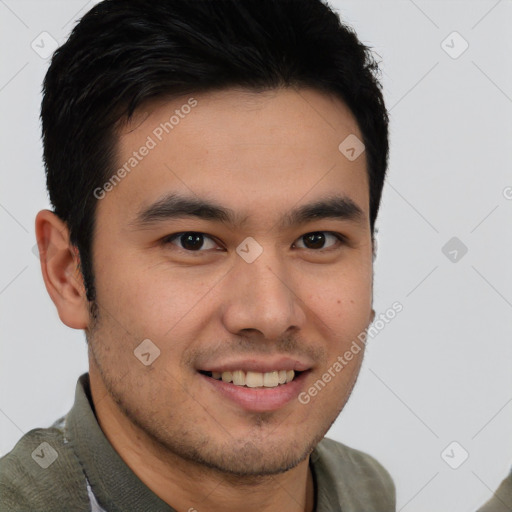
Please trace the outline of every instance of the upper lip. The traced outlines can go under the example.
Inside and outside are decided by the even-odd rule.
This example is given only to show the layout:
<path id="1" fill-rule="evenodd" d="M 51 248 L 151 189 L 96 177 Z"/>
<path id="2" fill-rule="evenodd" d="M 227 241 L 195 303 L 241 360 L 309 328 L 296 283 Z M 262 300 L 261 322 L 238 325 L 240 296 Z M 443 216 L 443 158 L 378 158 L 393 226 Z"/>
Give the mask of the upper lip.
<path id="1" fill-rule="evenodd" d="M 286 357 L 258 358 L 257 357 L 217 362 L 206 364 L 199 368 L 200 371 L 215 372 L 222 372 L 242 370 L 243 371 L 250 371 L 262 373 L 266 373 L 274 371 L 284 370 L 305 371 L 311 369 L 312 364 L 298 358 Z"/>

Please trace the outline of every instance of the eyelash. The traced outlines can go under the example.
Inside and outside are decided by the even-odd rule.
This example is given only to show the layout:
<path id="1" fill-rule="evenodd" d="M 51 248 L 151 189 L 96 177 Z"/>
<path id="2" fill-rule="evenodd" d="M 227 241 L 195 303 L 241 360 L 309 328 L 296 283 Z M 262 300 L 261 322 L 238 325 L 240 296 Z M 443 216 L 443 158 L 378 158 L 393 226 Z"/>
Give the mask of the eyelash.
<path id="1" fill-rule="evenodd" d="M 335 250 L 336 246 L 345 245 L 347 244 L 347 240 L 345 236 L 340 233 L 329 231 L 315 231 L 306 233 L 298 238 L 297 241 L 309 235 L 319 233 L 326 233 L 335 237 L 339 243 L 325 249 L 323 248 L 318 249 L 300 248 L 306 250 L 311 251 L 316 253 L 321 252 L 319 253 Z M 162 239 L 162 244 L 165 245 L 171 244 L 175 239 L 179 239 L 183 234 L 199 234 L 213 241 L 219 245 L 214 238 L 202 232 L 188 231 L 171 234 Z M 181 247 L 176 247 L 180 251 L 189 254 L 200 254 L 208 251 L 200 249 L 196 251 L 188 250 Z"/>

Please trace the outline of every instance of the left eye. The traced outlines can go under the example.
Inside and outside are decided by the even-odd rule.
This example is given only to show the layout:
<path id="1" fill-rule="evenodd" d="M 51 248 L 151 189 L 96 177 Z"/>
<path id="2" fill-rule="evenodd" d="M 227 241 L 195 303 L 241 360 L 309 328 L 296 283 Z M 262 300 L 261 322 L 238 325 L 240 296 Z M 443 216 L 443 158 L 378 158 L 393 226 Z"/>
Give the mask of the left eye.
<path id="1" fill-rule="evenodd" d="M 308 246 L 304 247 L 306 249 L 325 249 L 324 245 L 326 240 L 326 235 L 331 238 L 335 240 L 335 243 L 330 245 L 329 247 L 336 245 L 336 241 L 342 243 L 344 240 L 343 236 L 339 234 L 326 231 L 321 231 L 317 232 L 314 232 L 303 235 L 297 240 L 304 240 Z"/>

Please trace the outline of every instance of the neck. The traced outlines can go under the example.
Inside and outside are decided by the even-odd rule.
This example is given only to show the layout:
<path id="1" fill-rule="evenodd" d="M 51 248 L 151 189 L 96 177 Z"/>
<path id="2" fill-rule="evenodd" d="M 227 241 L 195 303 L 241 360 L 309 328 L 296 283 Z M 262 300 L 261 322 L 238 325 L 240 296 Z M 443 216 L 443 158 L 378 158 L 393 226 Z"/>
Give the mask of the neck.
<path id="1" fill-rule="evenodd" d="M 291 512 L 314 512 L 314 484 L 309 462 L 309 457 L 293 468 L 281 474 L 261 476 L 241 476 L 224 473 L 189 460 L 184 459 L 169 451 L 134 424 L 121 412 L 104 387 L 100 378 L 94 378 L 90 371 L 91 391 L 97 419 L 104 434 L 118 454 L 143 483 L 164 502 L 175 509 L 191 512 L 224 512 L 232 510 L 243 510 L 247 512 L 268 512 L 278 510 L 285 510 Z"/>

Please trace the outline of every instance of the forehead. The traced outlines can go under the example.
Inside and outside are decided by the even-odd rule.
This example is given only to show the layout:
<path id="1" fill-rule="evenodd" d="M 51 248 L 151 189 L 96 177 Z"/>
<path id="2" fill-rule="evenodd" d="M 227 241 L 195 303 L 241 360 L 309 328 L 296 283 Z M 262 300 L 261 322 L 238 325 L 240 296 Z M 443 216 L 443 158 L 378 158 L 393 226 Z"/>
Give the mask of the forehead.
<path id="1" fill-rule="evenodd" d="M 338 148 L 348 136 L 363 139 L 356 121 L 348 108 L 337 98 L 308 89 L 283 89 L 261 92 L 230 90 L 184 96 L 170 100 L 160 99 L 144 105 L 119 131 L 116 168 L 126 171 L 100 206 L 105 209 L 108 203 L 123 208 L 127 216 L 134 214 L 145 205 L 173 192 L 211 199 L 236 211 L 255 212 L 275 211 L 286 203 L 290 205 L 338 192 L 349 197 L 364 211 L 368 206 L 368 188 L 365 153 L 351 162 Z"/>

